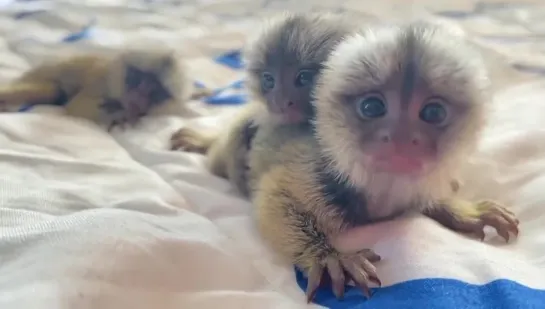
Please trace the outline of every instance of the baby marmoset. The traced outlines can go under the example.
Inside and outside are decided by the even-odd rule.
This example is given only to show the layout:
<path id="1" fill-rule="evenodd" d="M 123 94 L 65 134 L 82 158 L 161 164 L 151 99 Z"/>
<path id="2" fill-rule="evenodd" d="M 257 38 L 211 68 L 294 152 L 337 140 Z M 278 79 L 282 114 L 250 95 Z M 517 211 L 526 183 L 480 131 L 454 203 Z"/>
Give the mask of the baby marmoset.
<path id="1" fill-rule="evenodd" d="M 307 298 L 312 299 L 324 273 L 330 276 L 334 293 L 342 298 L 346 279 L 351 279 L 369 296 L 369 282 L 381 284 L 373 264 L 381 258 L 370 249 L 347 253 L 338 252 L 329 241 L 351 228 L 390 218 L 406 211 L 417 211 L 429 216 L 450 229 L 484 236 L 483 226 L 493 226 L 502 237 L 509 239 L 508 231 L 518 235 L 518 221 L 512 213 L 497 203 L 489 201 L 473 202 L 453 196 L 451 185 L 454 173 L 474 150 L 486 117 L 486 107 L 489 102 L 487 73 L 480 57 L 463 38 L 455 36 L 438 25 L 416 21 L 396 25 L 371 27 L 342 41 L 327 60 L 317 82 L 314 103 L 316 115 L 312 128 L 289 126 L 261 126 L 254 138 L 249 158 L 251 175 L 256 169 L 255 182 L 251 181 L 258 229 L 274 250 L 308 274 Z"/>
<path id="2" fill-rule="evenodd" d="M 275 17 L 265 22 L 262 28 L 247 44 L 244 53 L 248 89 L 253 99 L 249 106 L 244 108 L 228 129 L 218 134 L 206 132 L 188 127 L 178 130 L 172 137 L 172 148 L 203 153 L 207 153 L 208 168 L 216 175 L 229 179 L 243 195 L 248 196 L 247 177 L 247 156 L 253 135 L 260 125 L 269 123 L 280 124 L 306 124 L 314 113 L 310 100 L 315 79 L 332 48 L 346 35 L 355 28 L 339 15 L 308 13 L 287 13 Z"/>
<path id="3" fill-rule="evenodd" d="M 25 104 L 51 104 L 56 103 L 64 105 L 67 115 L 83 118 L 100 123 L 105 123 L 109 129 L 116 125 L 133 124 L 144 115 L 149 113 L 152 109 L 166 105 L 179 105 L 180 112 L 184 110 L 183 102 L 191 98 L 191 90 L 185 67 L 179 56 L 167 49 L 148 50 L 140 49 L 129 49 L 107 55 L 80 55 L 56 62 L 49 62 L 32 69 L 11 83 L 0 88 L 0 103 L 4 108 L 19 107 Z"/>

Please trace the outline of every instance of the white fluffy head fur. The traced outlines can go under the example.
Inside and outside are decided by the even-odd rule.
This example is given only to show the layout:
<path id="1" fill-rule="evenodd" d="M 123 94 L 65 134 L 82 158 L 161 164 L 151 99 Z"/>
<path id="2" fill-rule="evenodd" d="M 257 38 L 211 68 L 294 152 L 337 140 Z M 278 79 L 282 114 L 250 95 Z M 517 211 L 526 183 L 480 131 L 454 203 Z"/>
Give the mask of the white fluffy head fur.
<path id="1" fill-rule="evenodd" d="M 450 183 L 459 165 L 474 148 L 484 121 L 484 108 L 488 100 L 489 81 L 480 55 L 472 50 L 462 36 L 457 35 L 435 23 L 412 22 L 405 24 L 368 28 L 346 39 L 338 45 L 326 63 L 315 89 L 316 133 L 325 155 L 331 159 L 333 170 L 337 171 L 339 176 L 348 180 L 353 186 L 364 189 L 379 206 L 369 211 L 375 216 L 386 216 L 416 203 L 425 207 L 427 202 L 443 198 L 451 193 Z M 463 110 L 439 137 L 437 148 L 437 163 L 418 178 L 373 172 L 363 143 L 366 130 L 372 130 L 372 126 L 364 126 L 356 116 L 356 105 L 351 103 L 349 98 L 361 96 L 370 91 L 376 91 L 408 69 L 408 60 L 417 67 L 418 75 L 434 95 L 439 95 Z"/>

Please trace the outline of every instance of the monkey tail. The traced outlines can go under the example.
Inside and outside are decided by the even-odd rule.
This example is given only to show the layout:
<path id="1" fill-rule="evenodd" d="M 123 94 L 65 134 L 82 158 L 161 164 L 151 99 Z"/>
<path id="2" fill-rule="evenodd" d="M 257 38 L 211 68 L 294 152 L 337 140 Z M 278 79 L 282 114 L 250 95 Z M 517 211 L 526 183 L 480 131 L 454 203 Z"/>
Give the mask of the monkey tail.
<path id="1" fill-rule="evenodd" d="M 61 96 L 59 90 L 55 84 L 43 83 L 37 83 L 17 82 L 17 83 L 0 86 L 0 106 L 4 109 L 10 109 L 17 106 L 22 111 L 28 109 L 27 107 L 38 104 L 57 104 Z"/>

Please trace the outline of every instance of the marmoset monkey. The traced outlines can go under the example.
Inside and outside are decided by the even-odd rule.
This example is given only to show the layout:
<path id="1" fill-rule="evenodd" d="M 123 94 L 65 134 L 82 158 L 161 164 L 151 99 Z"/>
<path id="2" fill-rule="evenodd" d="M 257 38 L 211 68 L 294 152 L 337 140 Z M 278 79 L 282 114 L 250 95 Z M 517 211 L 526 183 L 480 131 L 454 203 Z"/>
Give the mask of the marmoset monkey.
<path id="1" fill-rule="evenodd" d="M 310 102 L 310 95 L 315 79 L 332 48 L 345 36 L 353 30 L 355 25 L 351 25 L 336 15 L 308 13 L 287 13 L 269 20 L 254 38 L 250 39 L 244 53 L 246 68 L 248 89 L 254 101 L 244 108 L 228 129 L 218 134 L 200 131 L 186 126 L 172 135 L 172 148 L 201 153 L 207 153 L 208 166 L 212 173 L 230 180 L 244 196 L 248 196 L 246 175 L 247 169 L 247 156 L 252 138 L 259 126 L 264 123 L 287 124 L 307 123 L 314 113 L 313 108 Z"/>
<path id="2" fill-rule="evenodd" d="M 510 232 L 518 236 L 518 221 L 513 213 L 492 201 L 472 202 L 453 196 L 451 182 L 454 173 L 464 162 L 474 149 L 485 120 L 489 88 L 487 73 L 479 54 L 466 42 L 438 25 L 415 21 L 396 25 L 371 27 L 342 41 L 327 60 L 316 84 L 314 103 L 316 119 L 310 126 L 261 126 L 254 138 L 249 158 L 253 200 L 255 204 L 258 229 L 274 250 L 308 274 L 307 298 L 312 300 L 324 274 L 329 275 L 335 296 L 342 299 L 346 279 L 352 279 L 369 298 L 369 282 L 381 285 L 373 264 L 381 258 L 370 249 L 349 253 L 336 251 L 330 241 L 350 228 L 391 218 L 407 211 L 421 212 L 454 231 L 472 233 L 484 237 L 483 226 L 490 225 L 508 241 Z"/>
<path id="3" fill-rule="evenodd" d="M 127 50 L 110 55 L 79 55 L 56 63 L 46 63 L 27 72 L 13 82 L 0 88 L 0 103 L 4 108 L 19 107 L 25 104 L 53 104 L 64 105 L 68 115 L 84 118 L 99 123 L 106 122 L 109 131 L 115 125 L 133 124 L 154 107 L 167 104 L 182 104 L 192 96 L 184 65 L 172 50 Z"/>

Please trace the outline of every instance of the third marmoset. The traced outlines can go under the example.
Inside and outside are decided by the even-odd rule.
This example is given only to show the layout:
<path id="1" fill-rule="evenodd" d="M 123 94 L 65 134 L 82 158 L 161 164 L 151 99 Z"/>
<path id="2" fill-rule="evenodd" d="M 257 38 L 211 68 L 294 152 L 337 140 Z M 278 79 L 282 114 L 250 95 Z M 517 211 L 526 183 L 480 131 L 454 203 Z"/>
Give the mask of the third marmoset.
<path id="1" fill-rule="evenodd" d="M 451 179 L 474 150 L 486 119 L 489 102 L 489 79 L 480 55 L 461 37 L 456 36 L 439 25 L 417 21 L 400 24 L 370 27 L 343 40 L 334 50 L 324 65 L 316 85 L 314 105 L 316 112 L 315 121 L 308 127 L 284 125 L 260 126 L 254 138 L 250 155 L 250 172 L 256 181 L 251 181 L 258 229 L 266 241 L 277 253 L 296 265 L 308 275 L 307 298 L 311 301 L 325 273 L 330 277 L 334 293 L 339 298 L 343 297 L 345 281 L 352 279 L 368 297 L 370 282 L 381 285 L 374 264 L 381 259 L 371 248 L 349 253 L 337 251 L 329 241 L 351 228 L 391 218 L 407 211 L 419 211 L 454 231 L 484 236 L 483 226 L 490 225 L 508 241 L 510 232 L 518 235 L 518 221 L 512 212 L 492 201 L 468 201 L 452 195 Z"/>
<path id="2" fill-rule="evenodd" d="M 107 125 L 109 130 L 116 125 L 133 124 L 154 109 L 166 105 L 179 105 L 179 111 L 183 113 L 185 109 L 183 103 L 191 97 L 191 90 L 185 66 L 179 56 L 171 50 L 155 50 L 130 49 L 106 55 L 78 55 L 62 61 L 46 63 L 30 70 L 11 83 L 0 88 L 0 101 L 4 108 L 20 107 L 26 104 L 53 104 L 64 105 L 68 115 L 83 118 Z"/>

